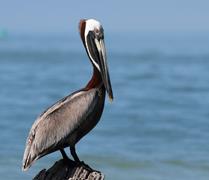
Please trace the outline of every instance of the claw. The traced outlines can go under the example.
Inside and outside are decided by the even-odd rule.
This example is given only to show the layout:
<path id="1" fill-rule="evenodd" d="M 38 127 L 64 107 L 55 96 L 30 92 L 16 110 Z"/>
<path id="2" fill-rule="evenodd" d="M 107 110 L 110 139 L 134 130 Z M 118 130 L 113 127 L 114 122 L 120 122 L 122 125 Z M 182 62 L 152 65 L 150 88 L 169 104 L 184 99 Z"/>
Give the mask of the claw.
<path id="1" fill-rule="evenodd" d="M 100 174 L 101 174 L 101 172 L 91 168 L 90 166 L 83 161 L 79 161 L 81 162 L 78 162 L 78 164 L 84 167 L 84 168 L 90 172 L 96 172 Z"/>

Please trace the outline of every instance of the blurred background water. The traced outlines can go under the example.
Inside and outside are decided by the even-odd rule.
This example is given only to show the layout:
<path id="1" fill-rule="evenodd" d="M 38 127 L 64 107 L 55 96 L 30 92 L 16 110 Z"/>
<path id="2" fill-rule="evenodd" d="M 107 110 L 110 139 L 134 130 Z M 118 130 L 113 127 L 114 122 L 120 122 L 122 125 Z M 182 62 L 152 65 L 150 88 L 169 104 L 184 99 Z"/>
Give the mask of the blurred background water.
<path id="1" fill-rule="evenodd" d="M 144 33 L 125 36 L 121 34 L 107 34 L 105 38 L 111 79 L 115 98 L 112 104 L 106 101 L 106 106 L 101 120 L 94 130 L 80 141 L 77 146 L 77 151 L 81 159 L 93 167 L 105 173 L 107 179 L 117 180 L 121 179 L 142 180 L 183 180 L 187 179 L 194 180 L 206 180 L 209 176 L 209 89 L 209 35 L 205 33 Z M 0 41 L 0 148 L 0 178 L 9 180 L 18 179 L 24 180 L 33 178 L 42 168 L 47 168 L 62 157 L 58 151 L 39 160 L 26 173 L 21 172 L 21 163 L 27 135 L 32 124 L 38 115 L 57 100 L 86 85 L 92 73 L 92 68 L 80 40 L 79 35 L 71 36 L 64 34 L 13 34 Z"/>

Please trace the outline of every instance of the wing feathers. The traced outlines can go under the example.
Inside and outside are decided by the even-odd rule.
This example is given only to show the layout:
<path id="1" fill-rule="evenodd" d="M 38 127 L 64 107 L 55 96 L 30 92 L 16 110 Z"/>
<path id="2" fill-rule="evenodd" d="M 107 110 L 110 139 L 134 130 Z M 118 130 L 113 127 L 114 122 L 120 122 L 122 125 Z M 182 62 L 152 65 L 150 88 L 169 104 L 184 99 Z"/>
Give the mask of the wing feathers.
<path id="1" fill-rule="evenodd" d="M 95 101 L 98 94 L 96 90 L 94 89 L 87 91 L 81 91 L 71 95 L 59 101 L 51 107 L 40 116 L 38 118 L 34 123 L 29 134 L 26 144 L 23 160 L 23 165 L 22 169 L 27 170 L 31 165 L 36 160 L 45 155 L 53 151 L 60 142 L 77 128 L 93 109 L 93 106 L 95 106 Z"/>

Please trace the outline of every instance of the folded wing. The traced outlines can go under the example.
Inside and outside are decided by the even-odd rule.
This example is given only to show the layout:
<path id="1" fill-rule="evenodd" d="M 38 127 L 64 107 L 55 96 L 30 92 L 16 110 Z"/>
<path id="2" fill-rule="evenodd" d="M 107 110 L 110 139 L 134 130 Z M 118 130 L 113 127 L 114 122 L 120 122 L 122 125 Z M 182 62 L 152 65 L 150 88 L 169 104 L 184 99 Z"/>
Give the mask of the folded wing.
<path id="1" fill-rule="evenodd" d="M 26 142 L 26 146 L 23 159 L 23 165 L 22 169 L 27 170 L 31 165 L 36 160 L 45 155 L 56 150 L 58 145 L 65 143 L 65 138 L 69 136 L 73 131 L 79 127 L 79 126 L 93 110 L 95 106 L 98 99 L 98 92 L 94 89 L 87 91 L 79 91 L 59 101 L 49 108 L 42 114 L 38 118 L 34 123 L 30 131 L 28 138 Z"/>

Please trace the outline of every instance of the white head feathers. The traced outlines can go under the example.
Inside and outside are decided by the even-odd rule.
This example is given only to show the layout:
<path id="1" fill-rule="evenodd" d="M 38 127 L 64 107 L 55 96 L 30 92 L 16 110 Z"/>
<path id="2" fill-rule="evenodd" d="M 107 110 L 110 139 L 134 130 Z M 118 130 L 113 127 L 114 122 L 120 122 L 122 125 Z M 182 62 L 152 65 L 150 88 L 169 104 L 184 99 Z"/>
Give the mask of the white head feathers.
<path id="1" fill-rule="evenodd" d="M 100 22 L 94 19 L 90 19 L 86 20 L 85 34 L 85 38 L 89 32 L 90 31 L 94 31 L 94 29 L 96 29 L 100 30 L 101 28 L 102 27 Z"/>

